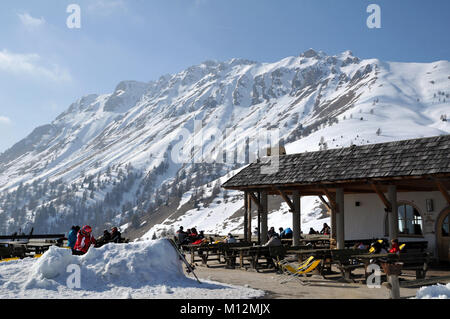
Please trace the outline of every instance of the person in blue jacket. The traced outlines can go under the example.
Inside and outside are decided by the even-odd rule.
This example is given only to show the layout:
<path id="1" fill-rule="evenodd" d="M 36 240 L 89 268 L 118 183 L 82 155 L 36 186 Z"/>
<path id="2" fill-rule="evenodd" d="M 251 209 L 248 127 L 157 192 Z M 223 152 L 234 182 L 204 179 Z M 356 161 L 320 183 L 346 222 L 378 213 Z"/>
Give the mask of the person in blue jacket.
<path id="1" fill-rule="evenodd" d="M 76 242 L 78 233 L 80 229 L 80 227 L 78 226 L 72 226 L 72 227 L 68 235 L 68 247 L 70 247 L 73 251 Z"/>
<path id="2" fill-rule="evenodd" d="M 291 228 L 287 228 L 284 230 L 280 226 L 280 238 L 283 239 L 292 239 L 293 235 L 293 232 Z"/>

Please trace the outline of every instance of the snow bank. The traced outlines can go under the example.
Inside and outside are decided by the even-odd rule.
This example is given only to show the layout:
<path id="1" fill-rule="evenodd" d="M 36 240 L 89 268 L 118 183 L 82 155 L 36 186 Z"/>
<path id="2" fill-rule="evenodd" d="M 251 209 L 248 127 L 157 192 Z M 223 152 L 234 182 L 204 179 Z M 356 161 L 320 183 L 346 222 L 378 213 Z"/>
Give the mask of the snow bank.
<path id="1" fill-rule="evenodd" d="M 98 249 L 90 249 L 85 256 L 73 256 L 70 250 L 56 247 L 52 247 L 39 259 L 28 258 L 23 260 L 0 264 L 0 298 L 83 298 L 88 296 L 92 298 L 217 298 L 252 298 L 262 296 L 264 292 L 246 288 L 226 285 L 210 282 L 197 283 L 194 279 L 186 277 L 183 271 L 183 267 L 176 252 L 167 240 L 158 240 L 116 245 L 111 243 Z M 80 288 L 70 289 L 67 282 L 74 283 L 73 268 L 80 269 Z"/>
<path id="2" fill-rule="evenodd" d="M 416 297 L 418 299 L 450 299 L 450 283 L 446 284 L 448 285 L 444 285 L 438 284 L 433 286 L 425 287 L 420 288 L 417 292 Z"/>

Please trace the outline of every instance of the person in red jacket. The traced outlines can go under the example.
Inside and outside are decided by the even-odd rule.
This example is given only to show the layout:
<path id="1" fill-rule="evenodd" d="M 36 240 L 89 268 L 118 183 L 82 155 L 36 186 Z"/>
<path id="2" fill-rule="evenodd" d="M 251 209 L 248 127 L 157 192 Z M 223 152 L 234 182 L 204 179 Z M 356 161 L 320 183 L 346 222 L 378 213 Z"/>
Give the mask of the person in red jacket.
<path id="1" fill-rule="evenodd" d="M 390 248 L 389 253 L 399 253 L 400 251 L 398 240 L 399 239 L 393 239 L 391 242 L 391 250 Z"/>
<path id="2" fill-rule="evenodd" d="M 86 225 L 79 231 L 76 243 L 74 247 L 73 254 L 76 255 L 82 255 L 86 254 L 90 247 L 91 246 L 93 246 L 97 243 L 93 235 L 92 237 L 92 229 L 90 226 Z"/>

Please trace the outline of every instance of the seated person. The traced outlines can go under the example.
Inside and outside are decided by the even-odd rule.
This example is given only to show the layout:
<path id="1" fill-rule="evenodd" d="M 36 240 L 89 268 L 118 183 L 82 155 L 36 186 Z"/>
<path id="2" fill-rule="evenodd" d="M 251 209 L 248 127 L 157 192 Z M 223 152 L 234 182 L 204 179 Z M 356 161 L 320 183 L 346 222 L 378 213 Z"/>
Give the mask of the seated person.
<path id="1" fill-rule="evenodd" d="M 181 225 L 179 229 L 177 232 L 176 231 L 178 243 L 181 244 L 186 244 L 187 234 L 183 229 L 184 229 Z"/>
<path id="2" fill-rule="evenodd" d="M 230 232 L 226 238 L 225 238 L 223 242 L 226 243 L 236 243 L 237 241 L 235 237 L 234 237 Z"/>
<path id="3" fill-rule="evenodd" d="M 368 248 L 361 242 L 358 243 L 357 242 L 353 248 L 356 249 L 362 250 L 366 250 Z"/>
<path id="4" fill-rule="evenodd" d="M 275 234 L 279 235 L 275 232 L 275 231 L 274 227 L 271 227 L 268 232 L 267 235 L 268 239 L 270 240 L 271 237 Z"/>
<path id="5" fill-rule="evenodd" d="M 331 228 L 326 224 L 328 223 L 324 223 L 323 228 L 320 233 L 321 234 L 326 235 L 330 235 L 331 231 Z"/>
<path id="6" fill-rule="evenodd" d="M 112 229 L 110 242 L 116 243 L 120 243 L 122 240 L 121 233 L 119 232 L 117 227 L 113 227 Z"/>
<path id="7" fill-rule="evenodd" d="M 282 246 L 282 244 L 281 239 L 280 239 L 278 234 L 274 233 L 267 243 L 263 245 L 263 247 L 276 246 Z"/>
<path id="8" fill-rule="evenodd" d="M 293 232 L 291 228 L 287 228 L 284 230 L 280 226 L 280 238 L 283 239 L 292 239 L 293 237 Z"/>
<path id="9" fill-rule="evenodd" d="M 391 242 L 391 250 L 390 248 L 389 253 L 399 253 L 400 251 L 398 239 L 393 239 Z"/>
<path id="10" fill-rule="evenodd" d="M 371 247 L 374 248 L 374 254 L 383 254 L 387 253 L 387 251 L 384 246 L 384 244 L 383 244 L 378 241 L 375 242 L 371 244 Z"/>
<path id="11" fill-rule="evenodd" d="M 191 242 L 195 242 L 199 239 L 198 237 L 198 233 L 196 229 L 197 228 L 192 228 L 191 231 L 190 235 L 189 233 L 190 239 Z"/>
<path id="12" fill-rule="evenodd" d="M 311 226 L 309 233 L 309 235 L 313 235 L 317 234 L 317 233 Z"/>
<path id="13" fill-rule="evenodd" d="M 108 230 L 104 230 L 103 234 L 104 235 L 97 239 L 97 242 L 95 246 L 97 248 L 101 247 L 106 244 L 110 242 L 111 240 L 111 234 Z"/>

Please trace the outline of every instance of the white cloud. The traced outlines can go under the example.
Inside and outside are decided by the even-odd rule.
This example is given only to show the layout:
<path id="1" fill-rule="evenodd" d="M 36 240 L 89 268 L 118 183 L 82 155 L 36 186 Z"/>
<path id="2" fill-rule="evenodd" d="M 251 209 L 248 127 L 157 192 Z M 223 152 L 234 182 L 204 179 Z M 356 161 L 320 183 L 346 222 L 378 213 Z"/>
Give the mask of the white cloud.
<path id="1" fill-rule="evenodd" d="M 22 14 L 18 14 L 18 16 L 23 25 L 30 28 L 36 28 L 42 26 L 46 22 L 44 18 L 43 17 L 39 18 L 35 18 L 28 14 L 28 13 L 24 13 Z"/>
<path id="2" fill-rule="evenodd" d="M 5 124 L 7 125 L 11 124 L 11 120 L 7 117 L 3 116 L 0 116 L 0 124 Z"/>
<path id="3" fill-rule="evenodd" d="M 35 77 L 39 79 L 45 79 L 57 82 L 64 82 L 71 81 L 70 73 L 66 70 L 54 64 L 47 65 L 42 60 L 40 56 L 36 54 L 22 54 L 12 53 L 6 50 L 0 51 L 0 73 L 3 71 L 14 75 Z"/>

